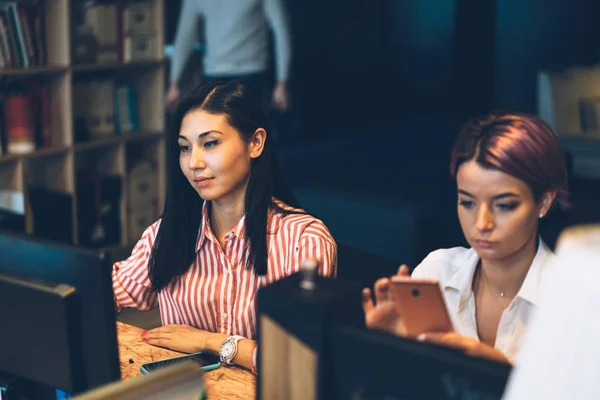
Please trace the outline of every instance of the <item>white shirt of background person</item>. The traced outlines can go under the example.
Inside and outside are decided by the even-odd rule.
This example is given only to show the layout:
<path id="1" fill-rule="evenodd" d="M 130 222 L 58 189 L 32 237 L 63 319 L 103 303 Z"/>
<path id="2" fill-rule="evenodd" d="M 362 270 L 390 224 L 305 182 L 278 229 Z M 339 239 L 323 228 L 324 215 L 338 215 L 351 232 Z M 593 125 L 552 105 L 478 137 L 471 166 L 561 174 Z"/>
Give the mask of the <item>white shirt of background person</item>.
<path id="1" fill-rule="evenodd" d="M 448 310 L 456 332 L 464 336 L 479 340 L 476 319 L 475 297 L 472 289 L 473 285 L 473 278 L 479 259 L 474 249 L 467 249 L 462 246 L 449 249 L 443 249 L 432 252 L 417 266 L 412 274 L 412 278 L 434 279 L 438 280 L 445 299 Z M 495 348 L 505 354 L 512 363 L 516 360 L 524 334 L 527 330 L 531 316 L 539 300 L 540 285 L 553 267 L 551 262 L 555 256 L 540 238 L 537 252 L 521 287 L 517 294 L 508 307 L 503 313 L 499 323 L 496 337 Z"/>
<path id="2" fill-rule="evenodd" d="M 539 305 L 532 320 L 520 352 L 519 361 L 514 368 L 504 395 L 503 400 L 528 400 L 533 399 L 556 400 L 600 399 L 600 385 L 598 379 L 600 372 L 600 292 L 598 288 L 600 281 L 600 226 L 587 226 L 568 229 L 559 238 L 554 268 L 542 288 Z"/>

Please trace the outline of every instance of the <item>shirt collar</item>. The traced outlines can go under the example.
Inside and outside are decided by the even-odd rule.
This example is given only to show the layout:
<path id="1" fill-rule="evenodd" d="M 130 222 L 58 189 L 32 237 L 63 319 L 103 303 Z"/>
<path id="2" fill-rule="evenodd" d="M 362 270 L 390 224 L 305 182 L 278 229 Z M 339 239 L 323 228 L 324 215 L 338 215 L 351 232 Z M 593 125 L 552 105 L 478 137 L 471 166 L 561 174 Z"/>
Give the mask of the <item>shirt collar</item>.
<path id="1" fill-rule="evenodd" d="M 198 252 L 202 246 L 203 242 L 207 235 L 207 234 L 212 235 L 212 233 L 210 230 L 208 220 L 209 222 L 208 213 L 208 202 L 204 201 L 202 209 L 201 223 L 200 223 L 197 241 L 196 245 L 195 252 Z"/>
<path id="2" fill-rule="evenodd" d="M 207 239 L 216 243 L 218 242 L 211 228 L 209 215 L 210 205 L 209 201 L 204 201 L 202 209 L 202 214 L 195 251 L 198 252 L 201 248 L 206 238 Z M 245 232 L 245 214 L 239 221 L 235 227 L 226 235 L 226 239 L 229 236 L 234 236 L 239 239 L 243 239 Z"/>
<path id="3" fill-rule="evenodd" d="M 472 283 L 475 270 L 479 261 L 479 257 L 472 247 L 463 256 L 455 261 L 455 272 L 450 278 L 444 286 L 444 289 L 452 289 L 460 292 L 460 306 L 463 305 L 472 293 Z M 533 304 L 537 304 L 539 293 L 539 289 L 544 267 L 553 256 L 552 252 L 540 238 L 536 254 L 517 296 Z"/>
<path id="4" fill-rule="evenodd" d="M 198 252 L 201 248 L 205 239 L 218 243 L 212 231 L 210 224 L 209 214 L 210 206 L 209 202 L 205 201 L 203 204 L 201 221 L 195 251 Z M 268 215 L 268 234 L 276 234 L 281 224 L 282 220 L 283 214 L 275 211 L 271 208 L 269 208 Z M 226 235 L 233 235 L 239 240 L 243 240 L 245 233 L 245 214 L 233 229 Z M 294 210 L 293 208 L 288 206 L 279 200 L 274 198 L 273 201 L 282 208 L 287 209 Z"/>
<path id="5" fill-rule="evenodd" d="M 549 265 L 549 262 L 554 256 L 552 252 L 540 238 L 537 252 L 517 296 L 535 305 L 538 303 L 540 286 L 545 270 L 545 265 Z"/>
<path id="6" fill-rule="evenodd" d="M 471 248 L 461 257 L 455 260 L 454 259 L 455 272 L 450 278 L 444 286 L 444 289 L 452 289 L 458 291 L 460 294 L 459 309 L 463 305 L 470 296 L 472 292 L 472 281 L 479 259 L 479 258 L 475 250 Z"/>

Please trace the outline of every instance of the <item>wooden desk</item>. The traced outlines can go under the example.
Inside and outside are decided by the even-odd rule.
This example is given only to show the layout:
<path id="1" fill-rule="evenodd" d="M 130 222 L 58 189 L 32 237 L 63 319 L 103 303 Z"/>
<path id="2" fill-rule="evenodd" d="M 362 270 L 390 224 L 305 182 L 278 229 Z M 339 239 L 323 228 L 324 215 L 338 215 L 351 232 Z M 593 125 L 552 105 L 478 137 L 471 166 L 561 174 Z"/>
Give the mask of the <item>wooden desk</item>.
<path id="1" fill-rule="evenodd" d="M 122 379 L 126 380 L 141 374 L 140 369 L 141 365 L 148 362 L 182 355 L 181 353 L 150 345 L 142 341 L 141 336 L 142 329 L 129 325 L 117 322 L 117 329 L 121 370 Z M 204 374 L 205 383 L 209 399 L 254 399 L 256 388 L 256 376 L 249 371 L 235 366 L 222 367 Z"/>

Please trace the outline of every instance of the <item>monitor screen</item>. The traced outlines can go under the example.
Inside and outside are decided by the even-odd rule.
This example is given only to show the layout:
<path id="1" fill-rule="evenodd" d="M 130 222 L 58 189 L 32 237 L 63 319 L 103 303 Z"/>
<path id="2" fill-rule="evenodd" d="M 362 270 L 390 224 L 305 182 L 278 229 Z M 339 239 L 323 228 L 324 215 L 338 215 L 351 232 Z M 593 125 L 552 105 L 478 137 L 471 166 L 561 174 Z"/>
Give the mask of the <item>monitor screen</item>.
<path id="1" fill-rule="evenodd" d="M 511 368 L 510 366 L 479 358 L 470 357 L 456 350 L 393 336 L 379 332 L 356 328 L 336 326 L 331 337 L 333 382 L 331 398 L 362 400 L 471 399 L 500 400 L 502 396 Z"/>
<path id="2" fill-rule="evenodd" d="M 35 240 L 30 237 L 1 232 L 0 237 L 0 274 L 11 275 L 22 279 L 69 285 L 76 289 L 78 315 L 70 316 L 79 323 L 80 340 L 73 341 L 73 351 L 81 353 L 81 363 L 79 367 L 83 376 L 83 389 L 90 389 L 120 379 L 120 367 L 118 352 L 111 274 L 111 263 L 106 252 L 82 249 L 46 241 Z M 0 332 L 0 341 L 4 341 L 10 335 L 16 340 L 9 323 Z M 44 326 L 39 326 L 39 341 L 50 345 L 43 336 Z M 15 343 L 15 346 L 27 347 L 28 343 Z M 21 307 L 18 303 L 12 307 Z M 27 318 L 35 318 L 34 314 Z"/>
<path id="3" fill-rule="evenodd" d="M 21 279 L 8 275 L 0 274 L 0 302 L 9 306 L 0 308 L 0 321 L 8 321 L 0 334 L 0 370 L 13 376 L 27 379 L 40 384 L 72 392 L 83 385 L 81 373 L 81 347 L 78 341 L 81 337 L 77 318 L 78 308 L 77 293 L 73 287 L 62 284 L 58 285 Z M 5 386 L 3 391 L 8 392 L 9 387 Z"/>

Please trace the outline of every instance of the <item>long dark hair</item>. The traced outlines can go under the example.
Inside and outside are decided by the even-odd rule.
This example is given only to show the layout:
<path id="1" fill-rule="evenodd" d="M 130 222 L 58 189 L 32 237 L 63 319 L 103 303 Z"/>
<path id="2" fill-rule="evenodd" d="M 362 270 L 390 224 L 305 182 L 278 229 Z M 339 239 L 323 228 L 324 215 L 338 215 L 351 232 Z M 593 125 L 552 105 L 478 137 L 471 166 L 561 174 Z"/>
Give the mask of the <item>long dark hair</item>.
<path id="1" fill-rule="evenodd" d="M 195 248 L 201 223 L 203 202 L 187 180 L 181 170 L 179 162 L 180 150 L 178 143 L 178 137 L 183 119 L 190 111 L 203 110 L 209 113 L 224 115 L 231 126 L 237 130 L 244 141 L 248 141 L 258 128 L 266 128 L 267 118 L 259 99 L 245 84 L 237 80 L 228 81 L 214 81 L 200 86 L 187 95 L 177 107 L 171 123 L 167 139 L 167 192 L 159 229 L 156 236 L 149 261 L 149 275 L 153 291 L 160 291 L 176 278 L 186 273 L 195 258 Z M 273 201 L 273 197 L 292 207 L 299 208 L 299 204 L 282 180 L 271 141 L 267 135 L 262 154 L 251 161 L 250 176 L 245 196 L 245 238 L 249 241 L 247 269 L 252 266 L 258 275 L 266 275 L 268 258 L 267 239 L 268 210 L 273 209 L 288 214 L 297 212 L 283 209 Z"/>

